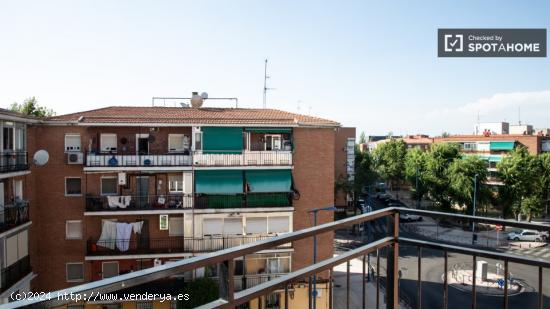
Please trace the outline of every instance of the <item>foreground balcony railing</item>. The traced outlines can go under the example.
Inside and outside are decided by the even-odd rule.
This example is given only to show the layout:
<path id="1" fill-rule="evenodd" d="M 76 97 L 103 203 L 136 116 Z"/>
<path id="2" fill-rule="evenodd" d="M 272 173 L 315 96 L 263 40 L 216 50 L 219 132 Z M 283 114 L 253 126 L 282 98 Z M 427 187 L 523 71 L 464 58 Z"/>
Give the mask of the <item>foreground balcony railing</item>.
<path id="1" fill-rule="evenodd" d="M 0 173 L 14 172 L 27 170 L 29 169 L 28 160 L 28 156 L 27 152 L 21 151 L 4 151 L 0 153 Z"/>
<path id="2" fill-rule="evenodd" d="M 283 193 L 259 193 L 237 194 L 230 195 L 214 194 L 197 194 L 195 198 L 195 209 L 212 209 L 235 208 L 247 208 L 292 207 L 292 197 L 291 193 L 285 192 Z"/>
<path id="3" fill-rule="evenodd" d="M 27 255 L 13 264 L 1 270 L 0 279 L 1 280 L 0 287 L 0 292 L 4 291 L 28 275 L 31 271 L 30 257 Z"/>
<path id="4" fill-rule="evenodd" d="M 86 156 L 86 166 L 91 167 L 164 167 L 187 166 L 191 165 L 191 156 L 183 154 L 144 155 L 109 154 L 96 154 L 88 153 Z"/>
<path id="5" fill-rule="evenodd" d="M 471 256 L 474 267 L 472 271 L 476 273 L 476 259 L 480 258 L 495 259 L 503 262 L 502 279 L 502 296 L 489 298 L 492 303 L 501 302 L 503 308 L 509 308 L 510 285 L 514 284 L 510 276 L 510 263 L 514 263 L 526 265 L 534 269 L 534 275 L 538 277 L 536 297 L 537 308 L 544 308 L 543 279 L 544 270 L 550 268 L 550 260 L 533 258 L 500 252 L 496 250 L 483 250 L 471 247 L 453 245 L 418 239 L 401 237 L 399 229 L 400 214 L 410 213 L 430 217 L 445 217 L 491 224 L 550 232 L 550 226 L 497 219 L 409 209 L 396 207 L 390 207 L 365 214 L 301 230 L 276 237 L 178 261 L 160 266 L 86 284 L 55 292 L 56 295 L 67 293 L 86 295 L 92 293 L 111 293 L 120 289 L 139 285 L 190 271 L 211 265 L 218 265 L 219 287 L 219 299 L 204 305 L 203 308 L 232 308 L 276 291 L 283 291 L 282 303 L 289 304 L 289 286 L 301 282 L 310 282 L 308 295 L 310 305 L 314 295 L 310 278 L 326 271 L 331 279 L 334 266 L 348 264 L 346 275 L 347 280 L 345 296 L 337 300 L 351 309 L 351 302 L 360 297 L 359 301 L 365 307 L 367 279 L 366 266 L 367 255 L 376 252 L 377 266 L 375 279 L 376 293 L 368 296 L 376 299 L 376 308 L 383 304 L 380 295 L 382 280 L 385 287 L 385 300 L 386 308 L 399 308 L 400 281 L 401 273 L 399 253 L 401 245 L 417 247 L 419 253 L 418 258 L 417 287 L 418 295 L 422 295 L 422 249 L 435 250 L 443 254 L 442 276 L 437 275 L 436 282 L 429 281 L 428 289 L 443 300 L 440 308 L 446 309 L 449 304 L 449 283 L 450 279 L 448 261 L 449 253 Z M 317 235 L 384 218 L 387 222 L 387 235 L 377 240 L 362 244 L 358 247 L 331 258 L 326 259 L 236 293 L 235 276 L 235 259 L 292 242 L 312 237 L 316 239 Z M 10 307 L 20 307 L 28 305 L 44 305 L 50 307 L 67 304 L 72 301 L 67 298 L 52 298 L 50 299 L 31 299 L 10 303 Z M 358 258 L 363 258 L 360 289 L 359 293 L 351 293 L 350 280 L 350 262 Z M 474 279 L 470 292 L 460 293 L 460 301 L 470 300 L 465 307 L 477 308 L 477 294 L 482 292 Z M 386 251 L 386 276 L 382 279 L 380 275 L 380 250 Z M 423 303 L 435 301 L 418 297 L 415 302 L 417 308 L 421 308 Z M 328 293 L 329 304 L 333 304 L 332 293 Z M 336 288 L 329 279 L 329 290 Z M 434 258 L 430 256 L 429 264 Z"/>
<path id="6" fill-rule="evenodd" d="M 0 206 L 0 232 L 3 232 L 23 224 L 29 222 L 29 209 L 27 201 L 19 201 L 12 205 L 8 205 Z"/>
<path id="7" fill-rule="evenodd" d="M 161 238 L 145 238 L 134 240 L 123 240 L 99 241 L 96 239 L 89 239 L 87 243 L 87 256 L 117 255 L 136 254 L 178 253 L 203 253 L 216 251 L 239 246 L 275 237 L 277 235 L 267 236 L 218 236 L 195 238 L 191 238 L 176 236 Z M 291 248 L 291 243 L 286 243 L 277 247 L 277 249 L 282 249 Z"/>
<path id="8" fill-rule="evenodd" d="M 192 208 L 193 204 L 193 195 L 177 194 L 170 194 L 168 195 L 139 195 L 105 196 L 94 196 L 90 195 L 86 196 L 86 211 L 92 212 L 107 211 L 129 211 L 152 210 L 174 210 Z"/>
<path id="9" fill-rule="evenodd" d="M 292 166 L 292 151 L 250 151 L 244 150 L 241 152 L 235 153 L 224 151 L 213 151 L 209 153 L 202 151 L 195 151 L 193 154 L 193 164 L 196 166 Z"/>

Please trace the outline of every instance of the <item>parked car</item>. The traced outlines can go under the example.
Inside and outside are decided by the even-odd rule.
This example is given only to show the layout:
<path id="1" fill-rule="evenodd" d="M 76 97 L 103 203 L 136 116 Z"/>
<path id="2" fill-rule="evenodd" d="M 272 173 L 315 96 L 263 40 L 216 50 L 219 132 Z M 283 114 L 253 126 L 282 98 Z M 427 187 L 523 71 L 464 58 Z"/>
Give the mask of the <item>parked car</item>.
<path id="1" fill-rule="evenodd" d="M 521 231 L 515 231 L 508 233 L 507 238 L 508 240 L 521 241 L 535 241 L 539 242 L 544 240 L 546 237 L 545 235 L 536 231 L 527 230 L 523 230 Z"/>
<path id="2" fill-rule="evenodd" d="M 399 215 L 401 223 L 402 222 L 412 222 L 421 221 L 424 219 L 420 216 L 411 214 L 401 214 Z"/>

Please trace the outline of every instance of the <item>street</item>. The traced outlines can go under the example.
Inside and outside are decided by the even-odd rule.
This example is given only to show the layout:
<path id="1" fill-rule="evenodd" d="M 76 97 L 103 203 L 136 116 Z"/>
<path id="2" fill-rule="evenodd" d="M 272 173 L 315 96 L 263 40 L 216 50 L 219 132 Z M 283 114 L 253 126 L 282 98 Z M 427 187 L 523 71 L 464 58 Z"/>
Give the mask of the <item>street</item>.
<path id="1" fill-rule="evenodd" d="M 443 308 L 443 281 L 444 265 L 443 252 L 429 249 L 423 249 L 421 265 L 422 275 L 421 297 L 422 303 L 420 307 L 438 309 Z M 509 298 L 509 308 L 536 308 L 538 304 L 538 267 L 509 263 L 509 269 L 510 277 L 520 283 L 523 287 L 522 292 Z M 402 276 L 399 282 L 401 300 L 412 308 L 416 308 L 418 292 L 417 282 L 418 276 L 418 249 L 415 247 L 400 245 L 400 252 L 399 267 Z M 366 235 L 354 236 L 348 231 L 337 231 L 335 239 L 336 252 L 340 252 L 366 244 Z M 462 309 L 471 307 L 472 301 L 471 292 L 457 289 L 456 287 L 449 286 L 448 308 Z M 542 259 L 550 259 L 550 246 L 546 245 L 537 248 L 505 249 L 505 252 Z M 483 287 L 477 287 L 477 308 L 503 308 L 503 297 L 483 295 Z M 467 269 L 472 269 L 472 256 L 448 253 L 448 271 L 453 267 Z M 377 239 L 386 234 L 386 226 L 385 219 L 380 219 L 373 222 L 369 227 L 373 239 Z M 543 276 L 544 308 L 550 308 L 550 271 L 544 269 Z M 419 230 L 407 227 L 418 223 L 400 223 L 400 235 L 405 237 L 416 238 L 420 236 L 426 239 L 426 235 L 419 235 L 413 232 Z M 479 257 L 478 260 L 488 261 L 489 272 L 498 272 L 497 263 L 504 264 L 503 262 Z M 381 278 L 385 277 L 385 269 L 386 263 L 385 252 L 381 250 L 380 257 Z M 382 202 L 374 200 L 370 202 L 376 210 L 385 207 Z M 460 244 L 468 244 L 471 240 L 471 235 L 467 238 L 459 240 Z M 376 267 L 376 255 L 371 255 L 371 266 Z M 448 242 L 460 238 L 460 232 L 449 232 L 458 234 L 459 238 L 439 239 Z M 353 284 L 354 288 L 360 290 L 360 284 Z"/>

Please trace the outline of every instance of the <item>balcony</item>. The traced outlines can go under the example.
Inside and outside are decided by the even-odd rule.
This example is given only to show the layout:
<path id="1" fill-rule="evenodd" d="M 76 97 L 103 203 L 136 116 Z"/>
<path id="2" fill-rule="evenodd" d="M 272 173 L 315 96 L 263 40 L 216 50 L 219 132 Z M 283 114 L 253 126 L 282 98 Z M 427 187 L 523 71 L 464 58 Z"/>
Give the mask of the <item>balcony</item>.
<path id="1" fill-rule="evenodd" d="M 28 160 L 28 156 L 27 152 L 19 151 L 5 151 L 0 153 L 0 173 L 16 172 L 20 171 L 24 171 L 29 169 Z"/>
<path id="2" fill-rule="evenodd" d="M 259 193 L 237 194 L 230 195 L 206 194 L 196 194 L 194 207 L 197 209 L 214 209 L 237 208 L 258 208 L 281 207 L 292 207 L 292 194 L 287 192 L 282 193 Z"/>
<path id="3" fill-rule="evenodd" d="M 193 202 L 193 195 L 170 195 L 149 195 L 143 196 L 137 195 L 115 196 L 94 196 L 90 195 L 86 196 L 86 211 L 89 212 L 122 211 L 133 211 L 156 210 L 178 210 L 192 208 Z"/>
<path id="4" fill-rule="evenodd" d="M 30 256 L 28 255 L 9 266 L 4 269 L 2 269 L 0 279 L 1 279 L 0 288 L 0 293 L 6 290 L 11 286 L 19 281 L 31 272 Z"/>
<path id="5" fill-rule="evenodd" d="M 545 284 L 550 264 L 549 259 L 533 257 L 524 253 L 520 255 L 497 249 L 487 249 L 477 245 L 451 244 L 435 240 L 430 240 L 410 232 L 401 231 L 400 217 L 404 214 L 413 214 L 440 219 L 469 221 L 489 225 L 495 225 L 548 232 L 550 226 L 516 221 L 395 207 L 388 207 L 382 209 L 286 234 L 266 240 L 174 262 L 160 266 L 73 287 L 70 291 L 77 295 L 99 290 L 103 293 L 111 293 L 121 289 L 159 281 L 159 277 L 164 278 L 203 268 L 207 265 L 218 265 L 219 298 L 204 306 L 210 308 L 233 308 L 279 291 L 278 299 L 287 309 L 290 301 L 294 301 L 294 308 L 305 308 L 315 297 L 314 289 L 319 287 L 319 280 L 310 280 L 314 275 L 327 282 L 326 286 L 329 307 L 365 308 L 367 302 L 374 304 L 370 308 L 402 308 L 403 299 L 408 299 L 407 307 L 422 308 L 426 307 L 441 308 L 544 308 L 549 300 Z M 378 239 L 364 238 L 348 250 L 298 269 L 241 291 L 237 292 L 235 259 L 288 243 L 303 240 L 368 222 L 374 223 L 381 220 L 388 230 Z M 54 298 L 15 302 L 11 306 L 38 305 L 53 307 L 68 304 L 71 300 Z M 483 260 L 499 263 L 497 273 L 486 268 Z M 375 260 L 376 270 L 372 273 L 367 273 L 367 260 Z M 297 305 L 297 288 L 303 289 L 305 301 Z M 464 287 L 466 273 L 474 274 L 469 287 Z M 518 284 L 526 285 L 526 290 L 519 293 Z M 352 271 L 351 263 L 359 262 L 360 266 Z M 498 294 L 487 294 L 489 289 Z M 313 249 L 311 245 L 306 249 Z"/>
<path id="6" fill-rule="evenodd" d="M 101 243 L 96 239 L 89 239 L 87 243 L 87 256 L 110 256 L 134 254 L 152 254 L 175 253 L 206 253 L 221 250 L 275 237 L 276 235 L 272 236 L 235 236 L 191 238 L 187 238 L 180 236 L 132 240 L 124 240 L 120 241 L 116 240 Z M 128 249 L 124 251 L 119 250 L 115 244 L 121 244 L 128 245 Z M 291 244 L 287 243 L 278 247 L 278 249 L 291 248 Z M 113 247 L 113 249 L 108 248 Z"/>
<path id="7" fill-rule="evenodd" d="M 252 151 L 244 150 L 240 153 L 232 152 L 228 153 L 225 151 L 210 151 L 209 153 L 205 153 L 202 151 L 195 151 L 193 154 L 193 165 L 198 166 L 210 166 L 214 167 L 237 166 L 292 166 L 292 151 Z"/>
<path id="8" fill-rule="evenodd" d="M 29 221 L 29 209 L 27 201 L 20 201 L 12 205 L 8 205 L 0 206 L 0 232 L 3 232 L 9 230 L 25 223 Z"/>
<path id="9" fill-rule="evenodd" d="M 85 163 L 86 167 L 107 167 L 111 168 L 116 167 L 167 167 L 190 166 L 192 161 L 190 155 L 184 154 L 145 155 L 110 154 L 99 154 L 87 153 Z"/>

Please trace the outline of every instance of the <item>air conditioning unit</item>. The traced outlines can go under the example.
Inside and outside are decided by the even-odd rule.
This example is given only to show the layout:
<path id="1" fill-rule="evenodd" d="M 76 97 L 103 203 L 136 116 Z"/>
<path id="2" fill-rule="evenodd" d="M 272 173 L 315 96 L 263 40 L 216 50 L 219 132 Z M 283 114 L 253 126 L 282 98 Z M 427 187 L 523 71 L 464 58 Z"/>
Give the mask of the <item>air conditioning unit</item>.
<path id="1" fill-rule="evenodd" d="M 125 185 L 127 184 L 127 180 L 126 173 L 122 172 L 123 173 L 118 173 L 118 184 L 121 185 Z"/>
<path id="2" fill-rule="evenodd" d="M 83 164 L 84 158 L 84 156 L 82 152 L 72 152 L 67 154 L 68 162 L 68 164 Z"/>

